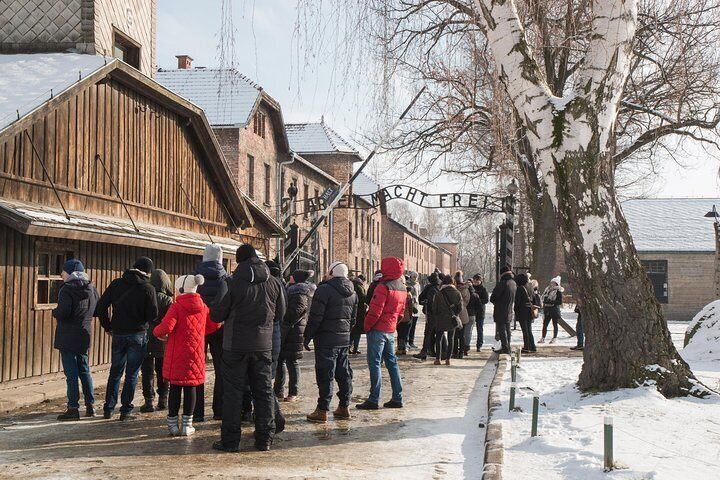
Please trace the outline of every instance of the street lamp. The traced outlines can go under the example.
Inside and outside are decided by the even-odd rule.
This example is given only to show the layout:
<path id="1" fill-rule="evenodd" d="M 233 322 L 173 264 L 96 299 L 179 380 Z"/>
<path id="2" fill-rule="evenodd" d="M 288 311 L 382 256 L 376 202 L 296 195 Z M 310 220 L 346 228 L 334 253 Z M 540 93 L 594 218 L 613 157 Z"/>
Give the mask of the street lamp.
<path id="1" fill-rule="evenodd" d="M 713 218 L 715 222 L 716 223 L 720 223 L 720 214 L 717 210 L 715 205 L 713 205 L 712 210 L 705 214 L 704 217 L 709 218 Z"/>
<path id="2" fill-rule="evenodd" d="M 515 180 L 516 179 L 512 179 L 510 184 L 507 187 L 507 191 L 510 196 L 514 196 L 519 190 L 519 188 Z"/>

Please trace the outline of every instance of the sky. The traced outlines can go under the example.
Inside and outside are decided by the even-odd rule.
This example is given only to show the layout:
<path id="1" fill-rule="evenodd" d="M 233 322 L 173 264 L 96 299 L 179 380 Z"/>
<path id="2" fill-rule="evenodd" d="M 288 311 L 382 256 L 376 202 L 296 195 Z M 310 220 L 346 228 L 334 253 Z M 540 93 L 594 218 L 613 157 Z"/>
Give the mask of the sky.
<path id="1" fill-rule="evenodd" d="M 235 34 L 236 66 L 240 71 L 263 87 L 266 92 L 280 102 L 285 122 L 315 122 L 324 117 L 325 122 L 345 137 L 356 142 L 363 142 L 363 135 L 373 123 L 375 114 L 370 99 L 371 93 L 361 79 L 342 82 L 342 45 L 337 46 L 339 53 L 308 58 L 302 56 L 302 44 L 305 40 L 297 32 L 297 0 L 233 0 Z M 221 26 L 221 0 L 158 0 L 158 64 L 160 68 L 177 68 L 176 54 L 187 54 L 194 58 L 194 66 L 215 67 L 219 65 L 218 56 L 219 33 Z M 681 157 L 681 165 L 668 160 L 661 165 L 659 175 L 651 194 L 657 197 L 709 197 L 720 198 L 720 184 L 718 180 L 719 161 L 697 147 L 689 147 Z M 438 191 L 461 188 L 459 182 L 446 176 L 429 185 L 416 185 L 430 191 Z M 370 165 L 370 172 L 383 183 L 391 182 L 399 173 L 378 164 Z M 325 35 L 320 41 L 327 42 L 330 51 L 334 47 L 333 24 L 323 25 Z"/>

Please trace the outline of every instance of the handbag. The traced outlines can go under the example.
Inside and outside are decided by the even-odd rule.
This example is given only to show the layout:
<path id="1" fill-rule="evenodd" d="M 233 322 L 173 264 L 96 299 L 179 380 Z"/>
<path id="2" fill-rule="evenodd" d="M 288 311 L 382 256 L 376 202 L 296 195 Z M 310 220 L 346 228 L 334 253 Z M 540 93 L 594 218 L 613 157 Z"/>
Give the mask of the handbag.
<path id="1" fill-rule="evenodd" d="M 461 329 L 463 325 L 461 320 L 459 316 L 455 314 L 454 313 L 451 317 L 451 322 L 454 326 L 455 329 Z M 445 304 L 449 311 L 450 311 L 450 306 L 445 295 L 441 290 L 440 292 L 439 292 Z"/>

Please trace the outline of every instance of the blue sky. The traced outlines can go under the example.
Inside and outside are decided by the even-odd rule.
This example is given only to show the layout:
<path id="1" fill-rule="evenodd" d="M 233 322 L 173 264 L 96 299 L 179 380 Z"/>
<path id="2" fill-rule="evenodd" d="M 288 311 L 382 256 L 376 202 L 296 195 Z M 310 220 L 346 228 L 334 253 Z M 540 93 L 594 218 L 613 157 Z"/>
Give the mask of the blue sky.
<path id="1" fill-rule="evenodd" d="M 323 115 L 327 123 L 348 138 L 359 139 L 374 119 L 369 94 L 361 88 L 362 81 L 338 82 L 340 63 L 331 55 L 299 60 L 298 36 L 295 31 L 297 18 L 296 5 L 298 0 L 234 0 L 234 22 L 236 30 L 236 60 L 239 70 L 258 83 L 281 104 L 285 121 L 290 122 L 319 121 Z M 193 57 L 195 66 L 213 67 L 218 65 L 217 52 L 221 19 L 220 0 L 158 0 L 158 65 L 162 68 L 176 68 L 175 54 L 188 54 Z M 688 148 L 681 167 L 670 161 L 664 163 L 655 191 L 657 196 L 688 197 L 720 197 L 718 182 L 718 162 L 698 148 Z M 381 176 L 380 181 L 389 181 L 393 173 L 376 167 L 372 173 Z M 428 188 L 445 189 L 454 182 L 447 178 Z M 331 44 L 334 38 L 329 34 L 324 40 Z M 332 25 L 327 25 L 327 30 L 332 30 Z"/>

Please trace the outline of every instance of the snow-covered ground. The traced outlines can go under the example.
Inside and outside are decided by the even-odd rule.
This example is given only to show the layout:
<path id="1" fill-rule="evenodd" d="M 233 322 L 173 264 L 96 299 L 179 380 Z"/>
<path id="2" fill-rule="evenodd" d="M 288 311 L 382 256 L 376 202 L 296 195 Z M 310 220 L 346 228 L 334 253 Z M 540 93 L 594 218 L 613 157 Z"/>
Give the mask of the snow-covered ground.
<path id="1" fill-rule="evenodd" d="M 688 398 L 665 400 L 652 386 L 597 394 L 582 394 L 575 386 L 583 359 L 550 359 L 525 356 L 518 372 L 519 391 L 515 403 L 523 412 L 508 412 L 510 381 L 508 374 L 502 388 L 504 403 L 497 416 L 502 423 L 505 448 L 505 463 L 503 474 L 505 478 L 562 479 L 603 479 L 607 478 L 630 479 L 720 479 L 720 396 L 703 400 Z M 614 456 L 617 469 L 609 473 L 603 473 L 603 420 L 606 415 L 614 418 Z M 690 362 L 696 375 L 711 388 L 720 388 L 720 361 Z M 530 438 L 532 402 L 533 391 L 540 392 L 539 437 Z M 671 322 L 669 327 L 677 348 L 681 349 L 687 323 Z M 561 343 L 571 340 L 565 336 Z"/>

